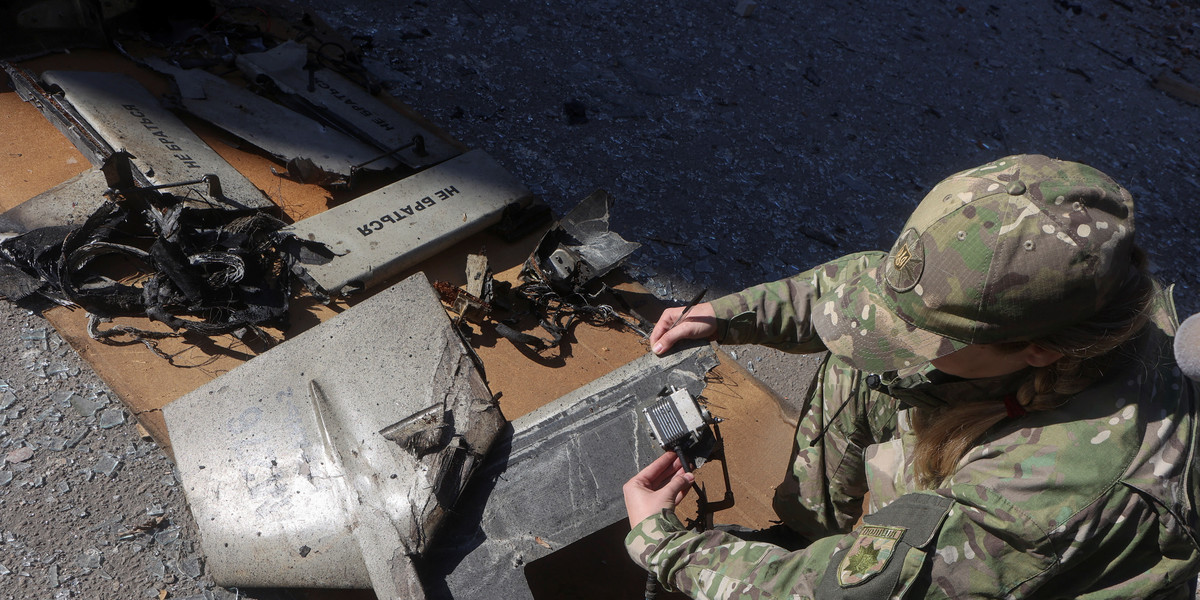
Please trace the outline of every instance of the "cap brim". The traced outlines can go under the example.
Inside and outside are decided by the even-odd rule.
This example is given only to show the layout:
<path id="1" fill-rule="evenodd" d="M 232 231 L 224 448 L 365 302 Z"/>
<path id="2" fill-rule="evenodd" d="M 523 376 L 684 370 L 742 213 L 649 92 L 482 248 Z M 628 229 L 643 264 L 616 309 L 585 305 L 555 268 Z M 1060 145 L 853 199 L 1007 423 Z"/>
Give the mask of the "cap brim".
<path id="1" fill-rule="evenodd" d="M 968 343 L 951 339 L 916 327 L 900 318 L 890 307 L 890 298 L 882 288 L 879 273 L 886 254 L 870 258 L 872 264 L 855 278 L 833 290 L 824 293 L 814 306 L 811 317 L 815 330 L 830 352 L 847 363 L 864 372 L 877 373 L 896 371 L 902 376 L 916 372 L 930 361 L 965 347 Z"/>

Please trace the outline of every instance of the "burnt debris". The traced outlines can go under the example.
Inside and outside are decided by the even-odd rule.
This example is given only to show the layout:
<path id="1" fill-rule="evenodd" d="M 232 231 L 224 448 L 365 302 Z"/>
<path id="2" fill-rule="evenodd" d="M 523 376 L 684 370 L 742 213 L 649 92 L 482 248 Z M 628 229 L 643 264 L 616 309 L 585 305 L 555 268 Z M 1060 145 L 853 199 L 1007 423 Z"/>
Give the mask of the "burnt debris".
<path id="1" fill-rule="evenodd" d="M 216 208 L 160 190 L 134 187 L 108 191 L 108 199 L 82 225 L 45 227 L 0 239 L 0 295 L 18 303 L 38 294 L 60 305 L 83 307 L 93 318 L 88 332 L 96 339 L 114 343 L 117 332 L 154 347 L 153 340 L 170 335 L 198 334 L 204 337 L 246 331 L 269 345 L 275 341 L 261 326 L 287 326 L 289 301 L 299 284 L 318 298 L 327 299 L 324 291 L 304 273 L 302 265 L 327 263 L 334 255 L 324 244 L 302 239 L 281 230 L 287 223 L 261 210 Z M 124 326 L 102 331 L 97 322 L 128 316 L 142 316 L 168 325 L 174 334 Z"/>

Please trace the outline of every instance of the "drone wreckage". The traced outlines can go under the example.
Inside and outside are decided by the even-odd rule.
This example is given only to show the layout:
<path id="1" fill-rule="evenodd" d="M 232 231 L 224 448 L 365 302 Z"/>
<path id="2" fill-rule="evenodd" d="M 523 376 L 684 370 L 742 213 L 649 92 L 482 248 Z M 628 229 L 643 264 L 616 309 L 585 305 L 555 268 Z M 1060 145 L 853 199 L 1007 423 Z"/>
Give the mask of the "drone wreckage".
<path id="1" fill-rule="evenodd" d="M 663 358 L 647 354 L 509 422 L 487 384 L 480 359 L 465 338 L 463 319 L 491 328 L 527 357 L 541 362 L 556 349 L 564 356 L 577 323 L 623 327 L 646 338 L 650 326 L 604 278 L 638 247 L 608 229 L 612 196 L 597 190 L 546 231 L 512 283 L 493 278 L 484 254 L 469 256 L 466 289 L 416 274 L 396 284 L 393 278 L 486 226 L 509 244 L 547 225 L 551 211 L 483 151 L 469 151 L 422 124 L 381 106 L 372 110 L 387 126 L 335 116 L 327 97 L 363 92 L 319 56 L 326 42 L 296 39 L 274 45 L 250 44 L 234 60 L 250 85 L 245 90 L 173 57 L 139 59 L 113 41 L 125 56 L 175 80 L 176 106 L 254 145 L 286 165 L 277 175 L 330 189 L 384 186 L 294 223 L 286 222 L 272 202 L 128 75 L 82 71 L 44 71 L 41 78 L 1 62 L 18 93 L 71 140 L 97 169 L 0 216 L 0 296 L 25 304 L 39 298 L 88 312 L 88 336 L 105 344 L 141 343 L 175 365 L 157 342 L 171 336 L 196 345 L 205 337 L 230 334 L 270 349 L 160 408 L 190 507 L 201 525 L 209 572 L 221 586 L 372 587 L 380 597 L 528 597 L 523 565 L 621 520 L 619 487 L 657 448 L 641 409 L 648 399 L 662 410 L 664 389 L 700 395 L 718 358 L 706 345 Z M 268 328 L 286 331 L 291 303 L 304 292 L 325 303 L 370 289 L 369 297 L 303 333 L 276 340 Z M 397 222 L 362 233 L 362 219 L 450 188 L 453 192 L 404 222 L 420 243 L 404 237 Z M 355 370 L 329 363 L 332 351 L 359 357 Z M 272 118 L 248 118 L 228 105 L 235 104 Z M 145 318 L 167 326 L 131 325 L 124 317 Z M 299 137 L 261 136 L 264 125 Z M 589 444 L 596 435 L 629 443 Z"/>

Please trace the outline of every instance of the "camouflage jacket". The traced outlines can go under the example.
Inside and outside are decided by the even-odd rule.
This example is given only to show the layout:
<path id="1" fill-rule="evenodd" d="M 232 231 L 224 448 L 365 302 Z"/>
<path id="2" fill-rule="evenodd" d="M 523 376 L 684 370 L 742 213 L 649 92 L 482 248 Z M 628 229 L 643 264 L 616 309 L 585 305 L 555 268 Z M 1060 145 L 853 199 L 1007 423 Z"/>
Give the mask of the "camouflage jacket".
<path id="1" fill-rule="evenodd" d="M 1166 294 L 1161 312 L 1138 342 L 1138 352 L 1121 369 L 1056 409 L 1004 420 L 959 462 L 959 470 L 936 489 L 917 488 L 909 455 L 915 443 L 905 407 L 966 397 L 1003 397 L 1019 384 L 1018 377 L 942 382 L 930 370 L 896 383 L 868 386 L 869 376 L 828 358 L 819 371 L 799 427 L 790 474 L 777 491 L 775 509 L 786 523 L 815 542 L 796 553 L 717 531 L 689 532 L 669 510 L 636 524 L 625 542 L 632 557 L 668 587 L 698 598 L 1192 598 L 1200 562 L 1197 509 L 1196 436 L 1197 386 L 1180 375 L 1169 348 L 1175 320 Z M 786 280 L 755 287 L 714 302 L 723 343 L 761 343 L 796 352 L 816 352 L 824 348 L 809 324 L 808 306 L 864 267 L 865 253 L 840 259 Z M 864 496 L 870 491 L 869 508 L 856 529 Z"/>

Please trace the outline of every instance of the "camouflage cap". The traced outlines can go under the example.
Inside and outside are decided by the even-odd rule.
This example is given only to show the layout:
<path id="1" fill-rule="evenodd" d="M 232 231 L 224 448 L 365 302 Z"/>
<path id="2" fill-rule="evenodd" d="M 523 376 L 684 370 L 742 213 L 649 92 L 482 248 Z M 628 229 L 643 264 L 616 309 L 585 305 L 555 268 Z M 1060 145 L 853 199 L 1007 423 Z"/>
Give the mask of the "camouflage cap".
<path id="1" fill-rule="evenodd" d="M 911 373 L 929 361 L 968 345 L 1039 339 L 1096 314 L 1129 274 L 1134 231 L 1132 194 L 1104 174 L 1085 165 L 1034 155 L 1017 155 L 953 175 L 935 186 L 914 211 L 892 249 L 860 276 L 822 297 L 812 312 L 817 333 L 832 352 L 863 371 Z"/>

